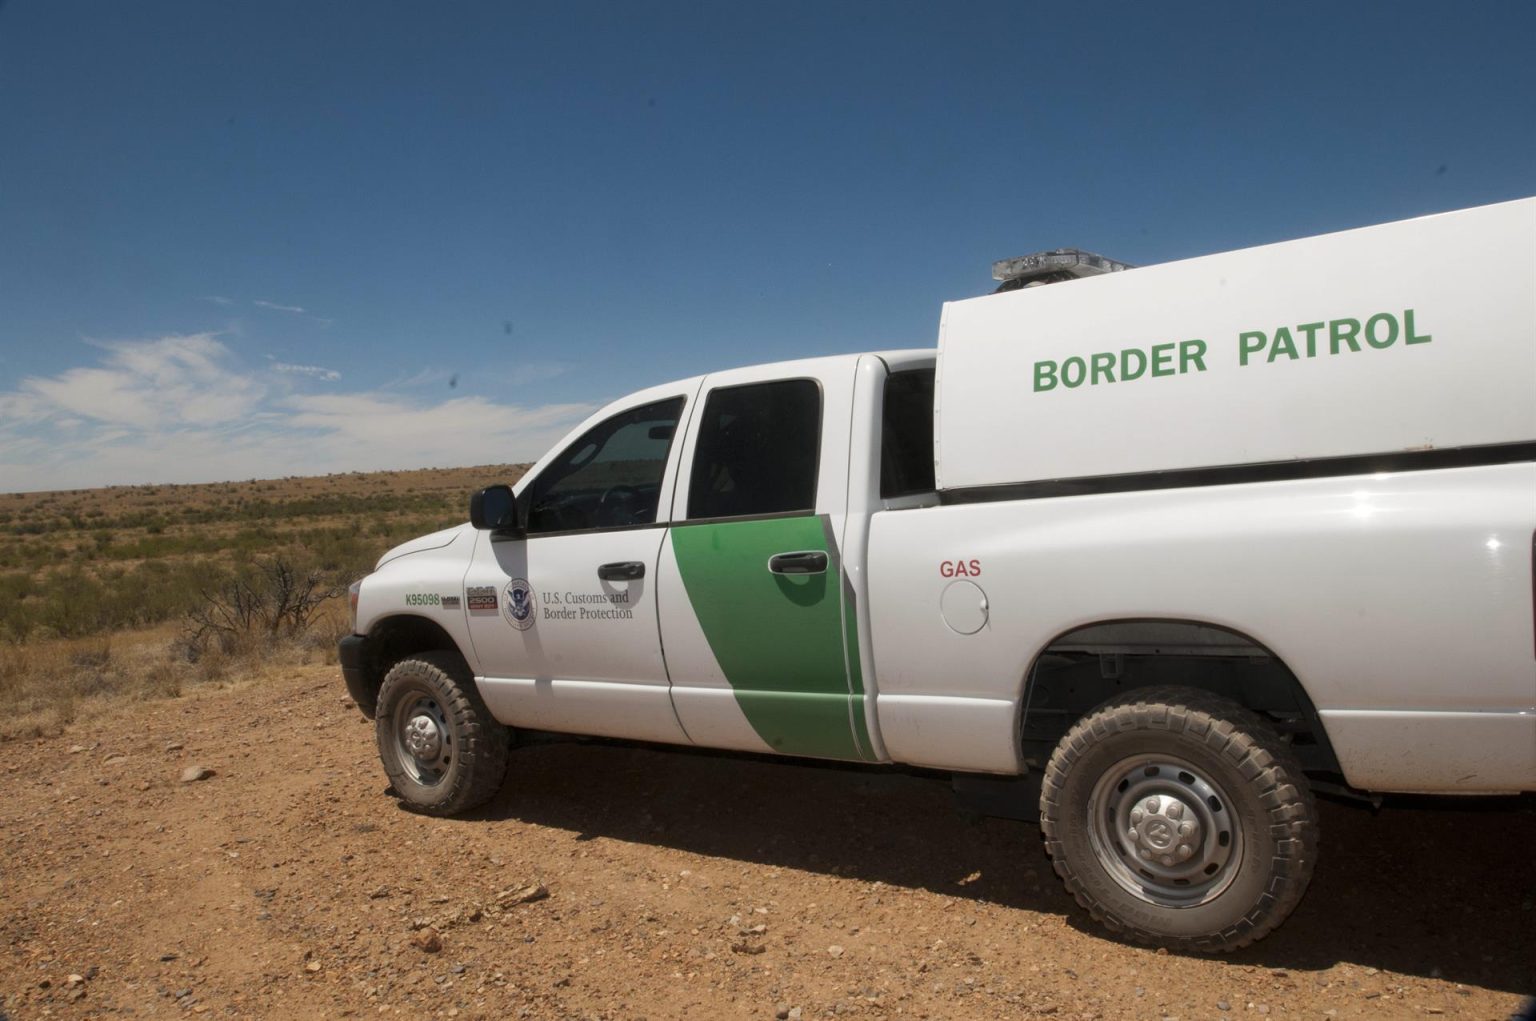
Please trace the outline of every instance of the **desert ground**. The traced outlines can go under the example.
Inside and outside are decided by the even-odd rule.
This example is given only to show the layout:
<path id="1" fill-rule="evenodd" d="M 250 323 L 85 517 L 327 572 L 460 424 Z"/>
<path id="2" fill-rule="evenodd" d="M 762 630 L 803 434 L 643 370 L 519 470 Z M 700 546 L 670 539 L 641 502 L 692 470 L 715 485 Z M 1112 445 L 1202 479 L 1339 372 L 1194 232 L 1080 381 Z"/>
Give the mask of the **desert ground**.
<path id="1" fill-rule="evenodd" d="M 1106 940 L 1057 885 L 1029 824 L 961 818 L 941 780 L 897 771 L 812 766 L 600 742 L 533 744 L 515 751 L 504 792 L 479 813 L 448 821 L 410 814 L 391 797 L 374 753 L 372 727 L 348 701 L 333 666 L 292 665 L 169 699 L 136 701 L 81 718 L 56 735 L 10 742 L 4 749 L 11 796 L 0 807 L 0 1000 L 8 1017 L 424 1017 L 589 1019 L 898 1017 L 961 1018 L 1510 1017 L 1536 988 L 1536 814 L 1518 804 L 1435 810 L 1411 803 L 1370 810 L 1325 804 L 1323 857 L 1311 890 L 1295 916 L 1265 942 L 1226 958 L 1183 957 Z"/>

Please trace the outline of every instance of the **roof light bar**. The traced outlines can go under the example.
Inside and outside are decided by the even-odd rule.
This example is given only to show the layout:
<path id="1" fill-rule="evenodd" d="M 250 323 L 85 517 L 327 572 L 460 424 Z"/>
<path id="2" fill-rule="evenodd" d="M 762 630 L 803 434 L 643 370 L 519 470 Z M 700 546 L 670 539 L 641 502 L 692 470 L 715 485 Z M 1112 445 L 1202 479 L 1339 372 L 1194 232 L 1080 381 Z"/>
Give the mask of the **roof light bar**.
<path id="1" fill-rule="evenodd" d="M 1074 248 L 1061 248 L 994 262 L 992 268 L 993 279 L 1000 281 L 997 291 L 1003 291 L 1126 270 L 1135 266 Z"/>

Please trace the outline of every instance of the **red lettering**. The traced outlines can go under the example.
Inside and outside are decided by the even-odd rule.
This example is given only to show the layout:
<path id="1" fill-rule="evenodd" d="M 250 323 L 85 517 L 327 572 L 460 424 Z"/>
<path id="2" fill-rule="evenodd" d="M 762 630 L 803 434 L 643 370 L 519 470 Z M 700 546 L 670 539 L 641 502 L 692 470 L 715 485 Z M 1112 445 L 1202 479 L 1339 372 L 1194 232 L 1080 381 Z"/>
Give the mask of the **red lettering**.
<path id="1" fill-rule="evenodd" d="M 964 577 L 976 577 L 983 573 L 979 559 L 970 559 L 968 560 L 942 561 L 939 568 L 941 576 L 945 578 Z"/>
<path id="2" fill-rule="evenodd" d="M 954 577 L 955 571 L 955 566 L 953 562 L 947 560 L 940 563 L 940 573 L 942 577 L 947 578 Z"/>
<path id="3" fill-rule="evenodd" d="M 969 560 L 969 563 L 971 576 L 979 576 L 982 572 L 980 562 L 976 559 Z"/>

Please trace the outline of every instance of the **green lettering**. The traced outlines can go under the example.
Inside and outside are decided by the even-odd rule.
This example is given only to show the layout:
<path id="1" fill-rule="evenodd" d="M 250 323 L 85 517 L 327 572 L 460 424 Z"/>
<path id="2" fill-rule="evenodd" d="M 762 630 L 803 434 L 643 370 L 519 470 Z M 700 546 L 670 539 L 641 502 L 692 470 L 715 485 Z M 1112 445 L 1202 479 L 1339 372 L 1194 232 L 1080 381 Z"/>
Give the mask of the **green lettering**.
<path id="1" fill-rule="evenodd" d="M 1282 352 L 1291 360 L 1295 360 L 1299 357 L 1290 332 L 1288 328 L 1283 327 L 1277 330 L 1267 358 L 1267 363 L 1273 363 Z"/>
<path id="2" fill-rule="evenodd" d="M 1206 349 L 1206 343 L 1200 339 L 1183 340 L 1179 345 L 1180 363 L 1179 372 L 1184 373 L 1190 371 L 1190 365 L 1194 366 L 1196 371 L 1205 372 L 1205 365 L 1203 360 Z"/>
<path id="3" fill-rule="evenodd" d="M 1382 349 L 1389 347 L 1396 341 L 1400 329 L 1396 318 L 1389 314 L 1381 313 L 1371 316 L 1365 323 L 1365 339 L 1373 348 Z M 1385 324 L 1388 330 L 1384 338 L 1378 339 L 1377 324 Z"/>
<path id="4" fill-rule="evenodd" d="M 1034 391 L 1039 392 L 1052 390 L 1057 386 L 1056 365 L 1055 361 L 1039 361 L 1035 363 L 1034 376 Z"/>
<path id="5" fill-rule="evenodd" d="M 1360 321 L 1353 319 L 1334 320 L 1329 323 L 1330 337 L 1330 352 L 1335 355 L 1339 354 L 1341 342 L 1347 344 L 1350 350 L 1356 352 L 1361 350 L 1356 339 L 1360 329 Z"/>
<path id="6" fill-rule="evenodd" d="M 1099 385 L 1102 376 L 1104 382 L 1113 383 L 1115 379 L 1113 374 L 1115 355 L 1111 352 L 1104 352 L 1091 355 L 1091 385 Z"/>
<path id="7" fill-rule="evenodd" d="M 1146 353 L 1139 349 L 1124 349 L 1120 354 L 1120 378 L 1122 382 L 1138 379 L 1145 373 L 1147 365 Z M 1134 368 L 1132 368 L 1132 361 L 1134 355 Z"/>
<path id="8" fill-rule="evenodd" d="M 1175 374 L 1172 364 L 1175 345 L 1170 343 L 1155 345 L 1151 348 L 1152 376 L 1169 376 Z"/>
<path id="9" fill-rule="evenodd" d="M 1412 344 L 1427 343 L 1432 340 L 1432 336 L 1427 334 L 1420 336 L 1415 333 L 1414 310 L 1409 309 L 1404 311 L 1404 322 L 1405 344 Z"/>
<path id="10" fill-rule="evenodd" d="M 1314 322 L 1297 325 L 1296 329 L 1306 335 L 1306 357 L 1311 358 L 1316 357 L 1316 335 L 1318 331 L 1324 328 L 1326 324 L 1322 322 Z"/>
<path id="11" fill-rule="evenodd" d="M 1273 344 L 1268 361 L 1273 362 L 1280 351 L 1284 350 L 1293 361 L 1298 355 L 1289 327 L 1280 327 L 1275 332 Z"/>
<path id="12" fill-rule="evenodd" d="M 1239 338 L 1240 352 L 1240 366 L 1247 366 L 1249 355 L 1264 349 L 1268 343 L 1266 334 L 1261 331 L 1241 332 Z"/>
<path id="13" fill-rule="evenodd" d="M 1083 384 L 1087 371 L 1087 366 L 1083 358 L 1074 356 L 1067 359 L 1061 365 L 1061 381 L 1067 388 L 1075 388 Z"/>

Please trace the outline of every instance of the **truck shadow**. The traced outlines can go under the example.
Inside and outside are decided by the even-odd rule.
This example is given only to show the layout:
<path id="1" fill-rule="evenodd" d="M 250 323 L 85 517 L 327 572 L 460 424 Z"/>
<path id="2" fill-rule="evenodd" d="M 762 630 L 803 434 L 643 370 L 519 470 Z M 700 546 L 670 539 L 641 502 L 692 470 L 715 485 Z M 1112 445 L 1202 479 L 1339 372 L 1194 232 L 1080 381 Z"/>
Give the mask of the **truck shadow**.
<path id="1" fill-rule="evenodd" d="M 578 840 L 605 837 L 753 863 L 927 890 L 944 896 L 1061 915 L 1074 927 L 1097 935 L 1095 923 L 1063 892 L 1044 855 L 1033 823 L 960 817 L 944 779 L 890 770 L 770 761 L 765 758 L 594 742 L 536 744 L 514 752 L 506 789 L 473 819 L 511 818 L 574 832 Z M 1536 820 L 1529 804 L 1459 802 L 1451 809 L 1407 799 L 1377 812 L 1333 803 L 1322 803 L 1322 858 L 1308 895 L 1289 921 L 1262 943 L 1226 958 L 1234 963 L 1311 972 L 1345 963 L 1526 995 L 1536 989 Z"/>

